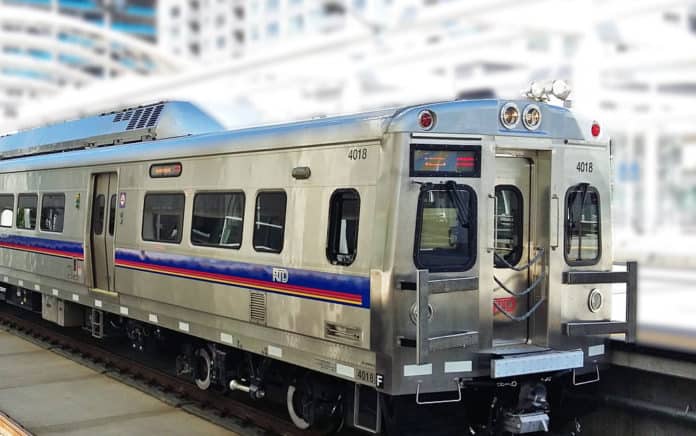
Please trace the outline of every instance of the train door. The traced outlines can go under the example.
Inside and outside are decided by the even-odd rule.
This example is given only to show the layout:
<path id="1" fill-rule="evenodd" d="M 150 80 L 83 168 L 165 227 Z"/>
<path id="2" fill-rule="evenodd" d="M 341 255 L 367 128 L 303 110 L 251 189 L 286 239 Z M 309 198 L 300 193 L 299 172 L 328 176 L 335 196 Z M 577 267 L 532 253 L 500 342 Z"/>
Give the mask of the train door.
<path id="1" fill-rule="evenodd" d="M 115 292 L 114 270 L 114 247 L 115 219 L 117 196 L 117 173 L 101 173 L 94 176 L 90 238 L 93 282 L 93 287 L 102 291 Z"/>
<path id="2" fill-rule="evenodd" d="M 493 335 L 494 345 L 499 346 L 526 342 L 529 336 L 528 312 L 530 307 L 529 303 L 534 284 L 528 266 L 535 253 L 531 252 L 533 245 L 531 227 L 532 179 L 534 167 L 530 159 L 518 157 L 497 156 L 496 161 L 496 175 L 494 229 L 495 246 L 493 262 L 495 286 L 493 294 L 494 328 Z"/>

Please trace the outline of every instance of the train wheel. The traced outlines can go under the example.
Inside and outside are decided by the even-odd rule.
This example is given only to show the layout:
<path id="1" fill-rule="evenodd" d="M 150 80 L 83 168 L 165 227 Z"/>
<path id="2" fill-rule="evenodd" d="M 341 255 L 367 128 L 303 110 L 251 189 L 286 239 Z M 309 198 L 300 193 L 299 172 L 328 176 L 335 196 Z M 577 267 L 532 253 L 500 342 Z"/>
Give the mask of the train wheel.
<path id="1" fill-rule="evenodd" d="M 329 384 L 323 384 L 318 381 L 310 379 L 309 373 L 295 382 L 288 384 L 286 394 L 286 403 L 289 416 L 294 425 L 301 430 L 311 429 L 320 434 L 333 434 L 342 428 L 344 419 L 343 398 L 341 394 Z"/>
<path id="2" fill-rule="evenodd" d="M 206 348 L 202 347 L 197 349 L 194 356 L 194 368 L 195 382 L 198 388 L 202 390 L 206 390 L 210 387 L 212 379 L 212 368 L 213 364 L 211 354 Z"/>

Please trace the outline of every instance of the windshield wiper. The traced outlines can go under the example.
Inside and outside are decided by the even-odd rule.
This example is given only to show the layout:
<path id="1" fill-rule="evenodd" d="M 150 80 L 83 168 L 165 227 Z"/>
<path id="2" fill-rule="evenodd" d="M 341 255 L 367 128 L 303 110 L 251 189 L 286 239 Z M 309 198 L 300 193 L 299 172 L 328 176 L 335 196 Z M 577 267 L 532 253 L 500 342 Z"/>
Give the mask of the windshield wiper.
<path id="1" fill-rule="evenodd" d="M 455 182 L 453 181 L 449 181 L 444 184 L 449 194 L 451 199 L 454 204 L 457 211 L 457 217 L 462 227 L 466 227 L 469 226 L 469 213 L 468 206 L 462 200 L 459 191 Z"/>

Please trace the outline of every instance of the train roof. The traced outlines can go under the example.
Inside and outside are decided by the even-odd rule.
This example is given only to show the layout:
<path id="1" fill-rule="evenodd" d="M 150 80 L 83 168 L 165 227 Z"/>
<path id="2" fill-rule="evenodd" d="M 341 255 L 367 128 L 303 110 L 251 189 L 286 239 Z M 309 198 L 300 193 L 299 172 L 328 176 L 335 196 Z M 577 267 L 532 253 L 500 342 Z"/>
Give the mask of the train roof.
<path id="1" fill-rule="evenodd" d="M 222 130 L 223 126 L 196 106 L 188 102 L 172 101 L 126 109 L 32 129 L 0 137 L 0 159 L 4 159 L 89 148 L 184 136 Z"/>
<path id="2" fill-rule="evenodd" d="M 452 134 L 510 136 L 581 141 L 602 142 L 605 137 L 591 138 L 589 134 L 591 121 L 581 121 L 566 108 L 523 100 L 514 101 L 521 109 L 530 104 L 538 104 L 542 113 L 542 125 L 537 131 L 529 131 L 524 128 L 506 129 L 501 126 L 499 119 L 500 108 L 511 100 L 496 100 L 492 99 L 443 102 L 341 116 L 226 131 L 219 124 L 193 105 L 185 102 L 169 102 L 116 112 L 31 130 L 0 138 L 0 172 L 11 172 L 41 169 L 101 165 L 138 161 L 147 161 L 260 150 L 292 148 L 302 146 L 379 140 L 386 133 L 419 132 L 418 115 L 424 109 L 430 109 L 436 116 L 435 126 L 426 133 L 434 136 Z M 138 122 L 132 121 L 139 109 Z"/>

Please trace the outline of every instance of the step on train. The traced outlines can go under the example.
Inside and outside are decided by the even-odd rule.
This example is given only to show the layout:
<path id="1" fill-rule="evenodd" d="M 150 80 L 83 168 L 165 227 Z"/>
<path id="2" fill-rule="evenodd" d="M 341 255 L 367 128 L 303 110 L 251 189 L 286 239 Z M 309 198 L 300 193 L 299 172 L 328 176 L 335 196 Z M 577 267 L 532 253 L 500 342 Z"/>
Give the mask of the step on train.
<path id="1" fill-rule="evenodd" d="M 345 426 L 375 434 L 401 434 L 409 420 L 445 423 L 472 434 L 527 433 L 553 429 L 556 384 L 568 389 L 597 380 L 605 362 L 609 335 L 635 338 L 635 263 L 625 272 L 612 272 L 611 183 L 611 142 L 598 122 L 581 118 L 563 104 L 551 104 L 548 99 L 568 97 L 561 83 L 531 87 L 527 99 L 452 101 L 229 131 L 192 104 L 174 101 L 120 110 L 0 137 L 0 300 L 42 314 L 43 318 L 64 327 L 83 327 L 96 338 L 120 336 L 145 353 L 159 339 L 177 343 L 176 370 L 201 388 L 241 391 L 258 400 L 280 400 L 296 427 L 329 433 Z M 626 320 L 612 320 L 612 283 L 625 283 L 628 291 Z"/>

